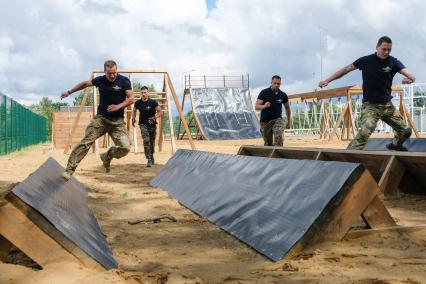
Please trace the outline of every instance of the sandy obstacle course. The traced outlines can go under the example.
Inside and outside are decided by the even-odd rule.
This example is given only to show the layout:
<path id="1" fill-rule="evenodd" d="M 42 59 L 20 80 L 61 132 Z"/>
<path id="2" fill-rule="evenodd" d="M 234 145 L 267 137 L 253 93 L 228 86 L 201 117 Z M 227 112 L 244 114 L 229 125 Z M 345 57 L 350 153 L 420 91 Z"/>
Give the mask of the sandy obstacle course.
<path id="1" fill-rule="evenodd" d="M 423 229 L 407 231 L 385 231 L 368 234 L 355 235 L 338 242 L 324 242 L 313 248 L 308 248 L 292 257 L 274 263 L 198 215 L 183 207 L 163 191 L 147 185 L 171 157 L 170 149 L 166 148 L 164 152 L 158 154 L 158 164 L 148 171 L 142 166 L 143 154 L 130 154 L 124 159 L 114 161 L 110 174 L 102 172 L 101 165 L 96 154 L 88 154 L 76 173 L 76 177 L 88 192 L 88 205 L 94 213 L 118 263 L 118 269 L 103 272 L 67 262 L 46 265 L 41 271 L 35 271 L 24 267 L 26 257 L 13 249 L 5 264 L 0 264 L 0 282 L 14 279 L 14 283 L 25 283 L 29 280 L 50 281 L 58 279 L 64 283 L 91 281 L 102 281 L 106 283 L 139 283 L 148 280 L 152 283 L 272 283 L 320 280 L 324 283 L 350 283 L 354 281 L 381 281 L 390 282 L 420 283 L 426 279 L 424 258 L 426 236 Z M 22 153 L 0 157 L 0 161 L 6 168 L 1 174 L 2 189 L 23 180 L 51 156 L 64 165 L 66 159 L 61 150 L 49 150 L 49 146 L 36 146 Z M 383 202 L 398 225 L 414 227 L 426 223 L 426 200 L 423 196 L 401 193 L 385 196 Z M 232 154 L 237 153 L 241 145 L 262 145 L 261 139 L 253 140 L 220 142 L 199 141 L 197 145 L 199 150 Z M 307 147 L 330 147 L 317 139 L 288 138 L 285 142 L 287 146 Z M 144 222 L 130 226 L 127 221 L 160 215 L 165 213 L 172 215 L 177 221 Z M 343 149 L 347 146 L 345 142 L 336 142 L 330 146 Z M 179 148 L 188 148 L 187 142 L 178 141 Z M 359 218 L 359 229 L 366 228 Z"/>

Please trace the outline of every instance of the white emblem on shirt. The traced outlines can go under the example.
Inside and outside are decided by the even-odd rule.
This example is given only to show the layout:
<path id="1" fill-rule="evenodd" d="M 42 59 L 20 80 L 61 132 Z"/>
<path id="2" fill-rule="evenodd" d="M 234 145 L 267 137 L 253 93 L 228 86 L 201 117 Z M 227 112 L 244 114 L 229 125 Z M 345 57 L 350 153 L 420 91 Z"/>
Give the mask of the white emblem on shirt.
<path id="1" fill-rule="evenodd" d="M 385 73 L 389 73 L 392 69 L 391 67 L 387 66 L 385 67 L 382 68 L 382 69 Z"/>
<path id="2" fill-rule="evenodd" d="M 282 99 L 278 99 L 277 102 L 281 104 L 282 103 Z"/>
<path id="3" fill-rule="evenodd" d="M 120 87 L 116 85 L 117 86 L 111 87 L 116 91 L 122 90 L 121 89 L 121 87 Z"/>

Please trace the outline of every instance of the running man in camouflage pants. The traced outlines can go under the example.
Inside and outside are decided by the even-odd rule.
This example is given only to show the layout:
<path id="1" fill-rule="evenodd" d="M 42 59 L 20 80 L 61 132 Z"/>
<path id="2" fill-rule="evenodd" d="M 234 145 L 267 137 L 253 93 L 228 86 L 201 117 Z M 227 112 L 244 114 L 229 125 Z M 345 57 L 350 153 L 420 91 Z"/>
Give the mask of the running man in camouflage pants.
<path id="1" fill-rule="evenodd" d="M 75 171 L 79 163 L 86 155 L 95 140 L 108 132 L 116 147 L 111 147 L 105 153 L 101 154 L 101 159 L 106 172 L 110 172 L 110 163 L 113 158 L 118 159 L 127 155 L 130 150 L 130 143 L 129 134 L 124 121 L 124 109 L 134 102 L 134 96 L 129 79 L 117 73 L 117 64 L 111 60 L 107 60 L 104 64 L 105 75 L 97 77 L 91 80 L 82 82 L 78 84 L 71 89 L 61 94 L 61 99 L 68 97 L 70 94 L 94 85 L 99 88 L 100 97 L 98 109 L 98 113 L 87 127 L 85 132 L 85 136 L 80 143 L 75 146 L 69 157 L 66 169 L 62 175 L 67 181 Z"/>
<path id="2" fill-rule="evenodd" d="M 290 128 L 291 124 L 291 111 L 286 93 L 280 90 L 281 81 L 281 77 L 277 75 L 274 75 L 271 80 L 271 86 L 261 91 L 258 96 L 255 106 L 255 109 L 261 111 L 260 116 L 260 128 L 264 141 L 264 146 L 283 146 L 284 123 L 282 117 L 282 106 L 284 105 L 287 117 L 287 121 L 286 128 Z"/>
<path id="3" fill-rule="evenodd" d="M 395 133 L 395 137 L 394 142 L 387 145 L 388 149 L 392 150 L 407 151 L 403 145 L 404 141 L 411 136 L 412 129 L 408 128 L 400 112 L 394 106 L 391 101 L 391 89 L 393 78 L 396 73 L 399 73 L 406 77 L 402 81 L 403 84 L 409 84 L 415 82 L 415 77 L 399 60 L 394 57 L 390 56 L 392 45 L 392 41 L 388 36 L 383 36 L 378 41 L 376 48 L 376 53 L 359 58 L 351 64 L 339 70 L 327 79 L 319 83 L 319 87 L 324 87 L 334 80 L 339 78 L 356 69 L 362 70 L 363 86 L 363 102 L 360 121 L 360 128 L 354 140 L 350 143 L 349 148 L 361 150 L 364 148 L 370 136 L 375 129 L 378 121 L 380 119 L 392 127 Z"/>
<path id="4" fill-rule="evenodd" d="M 142 137 L 143 141 L 144 149 L 145 156 L 147 160 L 147 167 L 151 167 L 155 163 L 154 156 L 155 143 L 157 122 L 156 121 L 157 116 L 162 116 L 163 113 L 161 108 L 155 100 L 149 98 L 149 94 L 148 87 L 144 86 L 141 89 L 141 99 L 136 101 L 134 107 L 132 114 L 132 125 L 135 126 L 136 120 L 136 115 L 139 110 L 139 123 Z"/>

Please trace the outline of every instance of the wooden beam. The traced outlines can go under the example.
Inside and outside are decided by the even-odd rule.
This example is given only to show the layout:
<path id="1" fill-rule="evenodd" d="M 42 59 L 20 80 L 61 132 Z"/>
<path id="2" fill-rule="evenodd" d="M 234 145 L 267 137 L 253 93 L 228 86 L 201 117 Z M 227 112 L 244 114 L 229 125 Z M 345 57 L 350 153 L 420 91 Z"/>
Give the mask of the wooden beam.
<path id="1" fill-rule="evenodd" d="M 374 229 L 352 230 L 348 232 L 344 238 L 345 239 L 349 240 L 377 234 L 389 233 L 408 234 L 418 232 L 426 233 L 426 225 L 419 225 L 417 226 L 395 226 L 378 228 Z"/>
<path id="2" fill-rule="evenodd" d="M 334 135 L 337 135 L 337 130 L 340 126 L 340 124 L 342 121 L 346 112 L 347 106 L 348 106 L 348 102 L 347 102 L 344 107 L 344 108 L 339 116 L 339 117 L 330 135 L 329 140 L 330 142 L 333 139 Z"/>
<path id="3" fill-rule="evenodd" d="M 60 245 L 26 217 L 22 212 L 10 203 L 0 207 L 0 234 L 2 235 L 42 267 L 51 263 L 66 262 L 81 264 L 81 262 L 74 256 L 68 252 Z"/>
<path id="4" fill-rule="evenodd" d="M 398 191 L 398 187 L 405 172 L 406 168 L 404 164 L 400 161 L 394 155 L 390 157 L 386 167 L 382 175 L 378 184 L 380 189 L 380 192 L 386 194 L 396 194 Z"/>
<path id="5" fill-rule="evenodd" d="M 180 117 L 184 125 L 185 130 L 187 134 L 190 145 L 192 150 L 196 150 L 196 148 L 192 138 L 188 124 L 185 117 L 181 106 L 177 96 L 172 82 L 169 74 L 167 72 L 166 76 L 168 84 L 169 87 L 171 92 Z"/>
<path id="6" fill-rule="evenodd" d="M 384 227 L 395 226 L 396 223 L 378 195 L 376 195 L 364 211 L 361 216 L 365 223 L 371 228 L 379 228 Z"/>
<path id="7" fill-rule="evenodd" d="M 158 70 L 140 70 L 134 69 L 136 70 L 128 69 L 118 69 L 117 71 L 118 73 L 137 74 L 166 74 L 167 72 L 168 71 Z M 103 74 L 105 73 L 104 69 L 95 69 L 91 72 L 94 74 Z"/>
<path id="8" fill-rule="evenodd" d="M 88 89 L 87 87 L 84 91 L 82 101 L 81 100 L 79 111 L 77 115 L 74 120 L 72 127 L 71 132 L 68 138 L 65 149 L 64 150 L 64 154 L 67 154 L 71 146 L 72 139 L 76 130 L 78 122 L 80 118 L 81 112 L 82 112 L 87 100 L 88 94 Z"/>
<path id="9" fill-rule="evenodd" d="M 168 91 L 167 98 L 167 107 L 169 124 L 170 138 L 171 140 L 172 154 L 176 152 L 176 143 L 174 135 L 173 120 L 172 112 L 171 108 L 170 95 Z M 167 79 L 165 74 L 164 76 L 164 80 L 166 80 L 166 90 L 168 85 Z"/>
<path id="10" fill-rule="evenodd" d="M 409 124 L 413 130 L 416 137 L 418 138 L 420 137 L 420 133 L 419 135 L 417 128 L 412 119 L 410 114 L 405 105 L 406 104 L 402 104 L 404 111 L 404 113 L 407 119 Z"/>
<path id="11" fill-rule="evenodd" d="M 163 148 L 163 144 L 164 136 L 163 138 L 164 124 L 164 115 L 165 105 L 167 105 L 167 94 L 166 83 L 165 74 L 163 77 L 163 85 L 161 95 L 162 97 L 160 106 L 162 111 L 162 115 L 160 117 L 159 125 L 158 142 L 159 152 L 162 152 Z"/>

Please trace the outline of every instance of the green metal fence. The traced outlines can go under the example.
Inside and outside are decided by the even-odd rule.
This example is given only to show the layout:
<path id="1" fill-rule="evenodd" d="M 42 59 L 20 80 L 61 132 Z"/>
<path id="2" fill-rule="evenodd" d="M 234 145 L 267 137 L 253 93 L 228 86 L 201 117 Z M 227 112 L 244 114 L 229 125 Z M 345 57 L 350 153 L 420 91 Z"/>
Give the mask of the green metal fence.
<path id="1" fill-rule="evenodd" d="M 46 118 L 34 113 L 8 97 L 0 93 L 0 155 L 4 155 L 21 149 L 25 147 L 47 141 L 46 122 L 47 124 Z"/>

